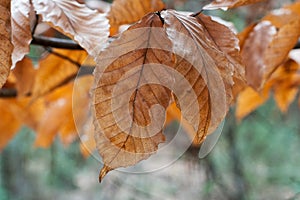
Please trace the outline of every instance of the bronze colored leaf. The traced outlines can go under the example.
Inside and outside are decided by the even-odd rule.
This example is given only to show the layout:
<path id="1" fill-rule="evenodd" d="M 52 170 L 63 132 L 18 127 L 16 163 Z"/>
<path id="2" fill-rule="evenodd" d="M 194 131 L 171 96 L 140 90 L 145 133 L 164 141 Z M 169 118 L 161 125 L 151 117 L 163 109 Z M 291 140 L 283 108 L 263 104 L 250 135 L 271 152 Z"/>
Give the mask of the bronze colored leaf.
<path id="1" fill-rule="evenodd" d="M 29 53 L 29 46 L 32 39 L 32 37 L 30 25 L 31 24 L 30 13 L 32 12 L 33 8 L 30 2 L 30 0 L 12 0 L 11 5 L 12 17 L 11 21 L 12 29 L 12 43 L 14 46 L 14 48 L 12 56 L 12 65 L 15 66 L 15 65 L 18 61 L 22 60 L 24 56 L 28 53 Z"/>
<path id="2" fill-rule="evenodd" d="M 269 99 L 270 87 L 270 86 L 266 84 L 266 85 L 260 93 L 254 90 L 253 88 L 249 87 L 245 88 L 242 92 L 241 91 L 237 99 L 236 108 L 236 112 L 235 114 L 237 119 L 240 120 L 241 120 L 255 110 Z"/>
<path id="3" fill-rule="evenodd" d="M 33 99 L 45 94 L 63 83 L 70 80 L 71 78 L 75 78 L 76 75 L 80 66 L 83 62 L 87 56 L 86 51 L 74 50 L 62 50 L 58 49 L 54 50 L 54 54 L 51 53 L 45 58 L 39 61 L 39 68 L 37 69 L 36 76 L 32 93 L 32 97 Z M 63 57 L 59 56 L 55 54 L 61 54 Z"/>
<path id="4" fill-rule="evenodd" d="M 13 49 L 13 46 L 11 42 L 11 21 L 10 4 L 10 0 L 4 0 L 0 1 L 0 88 L 3 86 L 7 79 L 9 74 L 12 63 L 11 57 Z"/>
<path id="5" fill-rule="evenodd" d="M 259 89 L 262 85 L 264 73 L 264 68 L 266 68 L 264 61 L 264 57 L 266 50 L 271 42 L 273 37 L 276 33 L 276 29 L 271 23 L 267 21 L 263 21 L 256 25 L 253 29 L 249 34 L 242 47 L 241 52 L 246 68 L 246 76 L 248 84 L 255 88 Z"/>
<path id="6" fill-rule="evenodd" d="M 258 90 L 262 88 L 264 83 L 268 80 L 271 75 L 286 59 L 289 52 L 294 46 L 297 42 L 300 34 L 300 20 L 299 16 L 289 11 L 285 12 L 281 9 L 280 11 L 272 13 L 254 27 L 248 38 L 246 39 L 242 48 L 242 55 L 244 62 L 246 66 L 246 77 L 248 82 L 254 89 Z"/>
<path id="7" fill-rule="evenodd" d="M 221 9 L 219 8 L 226 10 L 229 8 L 234 8 L 246 5 L 257 3 L 265 0 L 214 0 L 213 2 L 205 6 L 203 9 L 211 10 L 216 9 Z"/>
<path id="8" fill-rule="evenodd" d="M 263 21 L 269 21 L 278 29 L 282 27 L 288 23 L 299 20 L 299 16 L 294 12 L 288 9 L 282 8 L 280 9 L 274 10 L 260 20 Z"/>
<path id="9" fill-rule="evenodd" d="M 178 86 L 173 89 L 178 102 L 188 99 L 187 105 L 179 103 L 182 115 L 194 128 L 197 133 L 196 140 L 198 144 L 204 140 L 206 135 L 211 133 L 217 128 L 219 124 L 224 118 L 229 108 L 232 98 L 233 75 L 235 72 L 235 65 L 239 62 L 236 56 L 237 51 L 236 46 L 237 40 L 229 29 L 206 17 L 201 14 L 195 17 L 168 10 L 162 12 L 165 23 L 167 33 L 173 44 L 173 50 L 177 57 L 176 62 L 175 70 L 181 73 L 189 83 L 191 88 L 183 87 L 179 87 L 183 79 L 175 81 Z M 223 31 L 224 38 L 229 39 L 226 37 L 230 34 L 233 38 L 229 40 L 224 40 L 215 38 L 217 32 L 214 32 L 219 29 Z M 196 99 L 191 99 L 186 96 L 190 90 L 195 91 Z M 233 42 L 233 44 L 228 43 Z"/>
<path id="10" fill-rule="evenodd" d="M 211 19 L 212 18 L 203 14 L 200 14 L 196 16 L 199 23 L 204 27 L 205 27 L 208 33 L 207 36 L 210 40 L 214 41 L 219 50 L 224 53 L 229 62 L 230 68 L 234 68 L 233 81 L 234 81 L 233 90 L 235 96 L 246 86 L 245 79 L 245 68 L 242 63 L 242 59 L 240 53 L 239 41 L 236 35 L 231 30 L 231 29 Z"/>
<path id="11" fill-rule="evenodd" d="M 78 133 L 81 129 L 87 119 L 87 115 L 86 113 L 88 109 L 89 93 L 90 88 L 93 81 L 93 76 L 84 76 L 77 79 L 77 83 L 81 87 L 75 87 L 79 90 L 73 93 L 74 82 L 69 83 L 63 86 L 58 88 L 44 97 L 44 101 L 45 109 L 40 118 L 39 123 L 36 129 L 37 135 L 35 143 L 36 146 L 45 148 L 49 147 L 52 143 L 56 135 L 59 134 L 61 140 L 64 145 L 67 145 L 74 141 L 78 137 Z M 75 114 L 77 116 L 75 121 L 74 117 Z"/>
<path id="12" fill-rule="evenodd" d="M 50 23 L 54 28 L 70 37 L 80 44 L 91 56 L 96 57 L 101 50 L 106 46 L 108 40 L 109 32 L 109 24 L 108 20 L 105 15 L 95 10 L 91 10 L 83 4 L 78 3 L 77 1 L 61 0 L 32 0 L 35 9 L 38 14 L 42 15 L 44 21 Z"/>
<path id="13" fill-rule="evenodd" d="M 2 150 L 9 142 L 14 136 L 20 127 L 21 123 L 17 116 L 18 112 L 15 111 L 19 107 L 15 105 L 16 101 L 15 99 L 0 99 L 0 111 L 1 115 L 0 126 L 1 133 L 0 134 L 0 153 Z"/>
<path id="14" fill-rule="evenodd" d="M 32 91 L 35 78 L 36 71 L 34 68 L 32 61 L 28 57 L 24 57 L 21 61 L 18 62 L 12 72 L 16 78 L 17 79 L 16 84 L 16 86 L 19 98 L 21 96 L 23 96 L 30 95 Z"/>
<path id="15" fill-rule="evenodd" d="M 108 17 L 111 27 L 111 35 L 118 33 L 118 28 L 120 25 L 127 24 L 131 24 L 138 21 L 139 20 L 145 15 L 151 12 L 158 11 L 162 10 L 165 6 L 163 2 L 160 0 L 114 0 L 113 4 L 112 4 L 110 12 L 108 13 Z"/>
<path id="16" fill-rule="evenodd" d="M 160 143 L 164 142 L 165 138 L 161 130 L 164 122 L 165 114 L 161 107 L 166 108 L 169 104 L 172 92 L 164 86 L 174 83 L 167 70 L 168 67 L 160 67 L 172 65 L 173 61 L 171 43 L 163 29 L 163 24 L 157 14 L 148 14 L 138 23 L 134 25 L 122 34 L 120 39 L 114 41 L 98 58 L 98 64 L 95 70 L 95 88 L 93 94 L 93 106 L 96 144 L 98 150 L 104 161 L 104 166 L 101 171 L 99 177 L 100 181 L 110 170 L 120 167 L 131 166 L 155 153 Z"/>
<path id="17" fill-rule="evenodd" d="M 288 110 L 289 105 L 294 101 L 298 92 L 298 89 L 300 81 L 300 75 L 299 64 L 294 61 L 290 59 L 287 61 L 274 72 L 271 77 L 269 82 L 271 83 L 274 91 L 274 98 L 280 110 L 284 113 Z"/>

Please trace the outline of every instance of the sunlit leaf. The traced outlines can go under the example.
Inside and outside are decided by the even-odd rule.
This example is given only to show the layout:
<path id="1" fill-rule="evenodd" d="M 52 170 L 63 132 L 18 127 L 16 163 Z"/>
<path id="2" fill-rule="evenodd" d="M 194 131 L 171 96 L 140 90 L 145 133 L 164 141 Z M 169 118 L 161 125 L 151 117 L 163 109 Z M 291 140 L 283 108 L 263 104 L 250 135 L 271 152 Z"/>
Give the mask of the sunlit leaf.
<path id="1" fill-rule="evenodd" d="M 30 13 L 32 12 L 33 8 L 30 2 L 30 0 L 12 0 L 11 4 L 12 18 L 11 23 L 12 21 L 12 43 L 14 46 L 14 48 L 12 56 L 12 61 L 13 67 L 19 61 L 23 59 L 24 56 L 28 53 L 29 53 L 29 45 L 32 39 L 31 26 L 30 28 L 31 22 Z"/>
<path id="2" fill-rule="evenodd" d="M 213 2 L 205 6 L 203 9 L 213 10 L 214 9 L 218 9 L 220 8 L 226 10 L 229 8 L 234 8 L 239 7 L 245 5 L 257 3 L 265 0 L 214 0 Z"/>
<path id="3" fill-rule="evenodd" d="M 70 37 L 76 41 L 92 56 L 96 57 L 100 50 L 101 50 L 106 46 L 109 34 L 109 24 L 108 20 L 105 15 L 95 10 L 90 9 L 83 4 L 78 3 L 77 1 L 61 0 L 32 0 L 35 9 L 38 14 L 42 15 L 43 20 L 53 25 L 53 27 Z"/>
<path id="4" fill-rule="evenodd" d="M 151 12 L 158 11 L 162 10 L 165 6 L 163 2 L 160 0 L 115 0 L 112 5 L 111 8 L 110 12 L 108 14 L 108 18 L 110 22 L 111 28 L 111 34 L 113 35 L 118 32 L 118 28 L 120 25 L 127 24 L 131 24 L 138 21 L 139 20 L 145 15 Z"/>
<path id="5" fill-rule="evenodd" d="M 62 50 L 58 49 L 53 51 L 57 54 L 50 53 L 47 57 L 40 60 L 39 62 L 39 66 L 37 70 L 32 93 L 32 97 L 35 98 L 45 94 L 65 82 L 70 80 L 71 78 L 75 78 L 79 68 L 87 56 L 86 51 L 74 50 Z M 62 57 L 56 54 L 62 55 Z"/>

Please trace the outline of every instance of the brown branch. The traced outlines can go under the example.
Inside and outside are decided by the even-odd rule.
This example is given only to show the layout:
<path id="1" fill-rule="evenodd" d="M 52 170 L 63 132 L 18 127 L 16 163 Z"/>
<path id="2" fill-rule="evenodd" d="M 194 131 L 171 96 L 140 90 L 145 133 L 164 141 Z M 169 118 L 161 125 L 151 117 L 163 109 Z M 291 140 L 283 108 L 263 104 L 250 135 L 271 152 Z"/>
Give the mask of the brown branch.
<path id="1" fill-rule="evenodd" d="M 58 48 L 67 49 L 82 50 L 83 48 L 74 41 L 69 39 L 57 38 L 41 36 L 33 36 L 33 40 L 32 40 L 31 44 L 36 45 L 38 45 L 48 47 Z"/>

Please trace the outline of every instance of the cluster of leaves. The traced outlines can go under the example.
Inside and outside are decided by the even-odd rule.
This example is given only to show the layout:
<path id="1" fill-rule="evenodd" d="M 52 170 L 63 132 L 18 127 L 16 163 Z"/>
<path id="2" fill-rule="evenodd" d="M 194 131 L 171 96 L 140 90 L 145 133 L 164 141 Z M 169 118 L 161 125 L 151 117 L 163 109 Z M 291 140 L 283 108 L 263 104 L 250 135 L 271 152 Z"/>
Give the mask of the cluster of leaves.
<path id="1" fill-rule="evenodd" d="M 165 124 L 174 119 L 180 119 L 191 135 L 194 145 L 199 145 L 205 140 L 206 136 L 214 131 L 225 117 L 233 101 L 237 97 L 237 117 L 241 119 L 255 109 L 267 99 L 272 88 L 281 111 L 285 111 L 296 96 L 298 89 L 298 63 L 288 56 L 300 37 L 300 2 L 285 7 L 269 14 L 237 35 L 231 29 L 214 19 L 201 13 L 178 12 L 173 10 L 164 10 L 164 3 L 160 0 L 116 0 L 111 4 L 104 3 L 102 10 L 93 10 L 76 1 L 60 0 L 5 0 L 0 2 L 0 29 L 1 33 L 0 54 L 0 88 L 17 88 L 17 97 L 0 99 L 0 109 L 2 113 L 0 128 L 6 131 L 0 134 L 0 150 L 4 147 L 22 125 L 25 124 L 35 130 L 37 135 L 35 144 L 40 147 L 48 147 L 58 133 L 63 143 L 68 144 L 76 138 L 78 130 L 85 132 L 84 142 L 90 149 L 97 148 L 104 161 L 104 166 L 100 173 L 100 180 L 111 170 L 120 167 L 131 166 L 155 153 L 159 144 L 165 140 L 161 129 L 152 134 L 146 129 L 145 134 L 135 126 L 147 127 L 156 120 L 163 124 L 167 113 L 167 118 Z M 52 49 L 49 55 L 34 66 L 28 58 L 24 57 L 29 51 L 29 47 L 38 21 L 36 14 L 52 27 L 78 43 L 84 50 L 77 51 Z M 204 7 L 205 9 L 232 8 L 261 1 L 262 0 L 218 0 Z M 74 81 L 79 68 L 88 54 L 93 57 L 97 64 L 94 77 L 90 75 L 80 77 Z M 126 78 L 119 93 L 114 93 L 114 86 L 118 85 L 121 78 L 129 73 L 131 78 Z M 151 107 L 158 104 L 167 109 L 156 113 L 153 121 Z M 128 102 L 120 101 L 117 108 L 110 107 L 116 99 L 123 99 L 120 95 L 129 95 Z M 154 78 L 157 84 L 141 85 L 150 77 Z M 190 89 L 183 87 L 186 81 L 195 95 L 195 100 L 189 97 Z M 116 121 L 114 112 L 125 117 L 129 109 L 129 116 Z M 171 76 L 171 68 L 185 79 Z M 168 69 L 156 70 L 155 64 L 165 65 Z M 89 115 L 89 102 L 92 102 L 93 120 Z M 121 26 L 133 24 L 123 32 Z M 89 99 L 89 91 L 92 87 L 93 97 Z M 199 107 L 199 112 L 195 112 L 194 106 Z M 114 40 L 109 44 L 110 35 Z M 81 86 L 73 91 L 75 85 Z M 118 108 L 129 108 L 124 111 Z M 87 155 L 87 149 L 82 151 Z M 166 85 L 173 85 L 167 89 Z"/>

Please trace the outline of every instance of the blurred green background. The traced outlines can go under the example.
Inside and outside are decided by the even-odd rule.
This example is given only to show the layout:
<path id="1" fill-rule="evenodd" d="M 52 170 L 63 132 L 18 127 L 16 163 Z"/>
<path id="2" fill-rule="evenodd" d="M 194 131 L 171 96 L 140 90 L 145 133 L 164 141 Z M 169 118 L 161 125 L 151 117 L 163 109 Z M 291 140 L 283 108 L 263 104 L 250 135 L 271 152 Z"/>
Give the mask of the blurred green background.
<path id="1" fill-rule="evenodd" d="M 36 200 L 44 199 L 49 200 L 55 199 L 60 200 L 70 199 L 75 200 L 86 200 L 119 199 L 126 200 L 155 199 L 197 199 L 210 200 L 217 199 L 240 200 L 244 199 L 251 200 L 278 199 L 295 200 L 300 199 L 300 175 L 299 171 L 300 163 L 300 114 L 297 102 L 293 103 L 286 115 L 280 112 L 271 98 L 267 103 L 240 122 L 235 121 L 233 106 L 228 116 L 220 139 L 213 151 L 204 159 L 198 159 L 198 148 L 190 147 L 180 159 L 170 166 L 153 173 L 136 175 L 119 172 L 110 172 L 102 183 L 98 184 L 98 173 L 101 165 L 94 157 L 83 159 L 79 149 L 79 140 L 68 147 L 64 147 L 59 141 L 55 141 L 50 149 L 37 149 L 33 147 L 33 143 L 35 135 L 30 129 L 24 127 L 3 151 L 0 155 L 0 200 L 21 200 L 25 199 Z M 225 12 L 221 11 L 208 12 L 208 14 L 216 15 L 235 24 L 239 32 L 248 24 L 256 20 L 269 10 L 280 6 L 284 1 L 268 1 L 262 4 L 240 8 Z M 198 11 L 209 1 L 190 0 L 183 1 L 177 0 L 173 1 L 167 0 L 168 7 L 181 10 Z M 178 123 L 173 123 L 165 130 L 171 134 L 178 128 Z"/>

